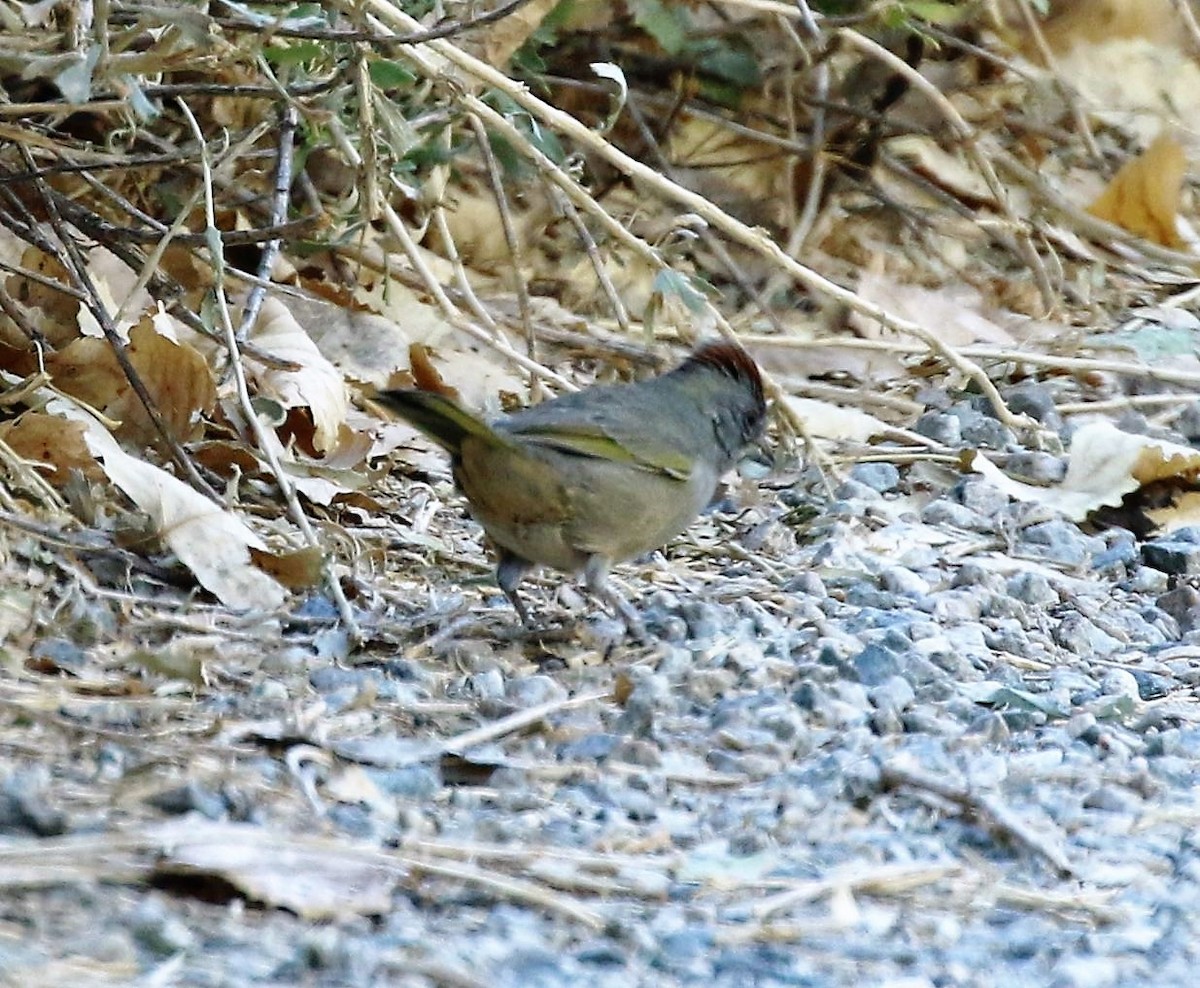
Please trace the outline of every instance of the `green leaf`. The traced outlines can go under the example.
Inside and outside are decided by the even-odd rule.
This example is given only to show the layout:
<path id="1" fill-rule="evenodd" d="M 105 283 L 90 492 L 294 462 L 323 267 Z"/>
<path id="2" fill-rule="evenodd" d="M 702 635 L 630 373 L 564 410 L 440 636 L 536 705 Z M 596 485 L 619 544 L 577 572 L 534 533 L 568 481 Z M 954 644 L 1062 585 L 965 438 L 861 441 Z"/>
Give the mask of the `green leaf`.
<path id="1" fill-rule="evenodd" d="M 757 60 L 753 53 L 721 43 L 702 55 L 699 61 L 699 68 L 723 80 L 741 87 L 757 87 L 761 82 L 761 71 Z"/>
<path id="2" fill-rule="evenodd" d="M 368 70 L 371 80 L 379 87 L 385 89 L 401 88 L 413 84 L 417 78 L 408 68 L 396 62 L 382 59 L 375 59 L 369 63 Z"/>
<path id="3" fill-rule="evenodd" d="M 668 54 L 675 55 L 680 53 L 686 43 L 691 26 L 686 10 L 680 5 L 667 6 L 662 0 L 631 0 L 629 6 L 633 13 L 635 23 L 649 34 Z"/>
<path id="4" fill-rule="evenodd" d="M 909 16 L 922 20 L 928 23 L 948 27 L 955 26 L 963 22 L 967 15 L 967 11 L 964 5 L 957 4 L 940 0 L 909 0 L 904 6 Z"/>
<path id="5" fill-rule="evenodd" d="M 697 314 L 704 311 L 706 304 L 705 294 L 698 289 L 688 277 L 666 267 L 656 274 L 652 284 L 653 293 L 664 297 L 673 295 L 679 298 L 690 312 Z"/>
<path id="6" fill-rule="evenodd" d="M 301 3 L 292 8 L 285 16 L 284 23 L 290 26 L 306 26 L 314 21 L 329 22 L 322 4 L 318 3 Z"/>
<path id="7" fill-rule="evenodd" d="M 324 54 L 322 46 L 315 42 L 298 42 L 285 45 L 263 47 L 263 54 L 267 61 L 276 66 L 293 66 L 316 60 Z"/>

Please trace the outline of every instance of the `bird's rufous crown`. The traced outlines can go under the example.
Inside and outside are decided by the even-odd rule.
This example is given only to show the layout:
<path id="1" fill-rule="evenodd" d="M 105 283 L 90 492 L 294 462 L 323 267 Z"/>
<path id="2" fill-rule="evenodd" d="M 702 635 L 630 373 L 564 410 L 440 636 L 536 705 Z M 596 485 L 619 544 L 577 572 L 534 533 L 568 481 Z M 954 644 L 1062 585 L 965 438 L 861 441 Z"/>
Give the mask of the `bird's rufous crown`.
<path id="1" fill-rule="evenodd" d="M 746 383 L 761 401 L 763 388 L 760 372 L 755 362 L 745 350 L 734 343 L 719 341 L 700 346 L 688 358 L 681 367 L 701 365 L 711 367 L 736 380 Z"/>

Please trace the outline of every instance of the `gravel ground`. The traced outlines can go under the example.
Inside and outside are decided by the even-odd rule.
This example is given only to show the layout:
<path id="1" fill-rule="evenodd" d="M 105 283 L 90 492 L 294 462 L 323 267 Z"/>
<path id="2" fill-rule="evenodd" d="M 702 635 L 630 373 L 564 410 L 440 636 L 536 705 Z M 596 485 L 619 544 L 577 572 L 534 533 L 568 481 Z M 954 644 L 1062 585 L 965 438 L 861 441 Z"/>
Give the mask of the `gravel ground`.
<path id="1" fill-rule="evenodd" d="M 620 642 L 613 620 L 595 613 L 556 641 L 515 637 L 500 594 L 482 576 L 485 555 L 443 477 L 397 484 L 412 511 L 446 500 L 428 529 L 391 553 L 391 612 L 369 594 L 360 601 L 378 640 L 352 657 L 315 600 L 280 627 L 235 628 L 193 607 L 123 651 L 109 645 L 136 606 L 69 587 L 54 590 L 61 632 L 6 655 L 0 830 L 0 983 L 7 985 L 382 986 L 1012 986 L 1190 985 L 1200 956 L 1198 681 L 1200 531 L 1137 542 L 1127 530 L 1088 531 L 941 466 L 859 463 L 829 498 L 813 472 L 785 480 L 757 469 L 666 555 L 618 569 L 655 639 L 644 646 Z M 926 414 L 917 427 L 930 437 L 1009 450 L 1026 476 L 1061 477 L 1062 459 L 1017 448 L 996 422 L 965 403 Z M 558 615 L 577 598 L 548 581 L 533 596 L 542 614 Z M 9 547 L 33 594 L 32 544 Z M 1024 388 L 1026 411 L 1051 408 L 1036 386 Z M 418 602 L 420 636 L 385 631 L 409 625 Z"/>

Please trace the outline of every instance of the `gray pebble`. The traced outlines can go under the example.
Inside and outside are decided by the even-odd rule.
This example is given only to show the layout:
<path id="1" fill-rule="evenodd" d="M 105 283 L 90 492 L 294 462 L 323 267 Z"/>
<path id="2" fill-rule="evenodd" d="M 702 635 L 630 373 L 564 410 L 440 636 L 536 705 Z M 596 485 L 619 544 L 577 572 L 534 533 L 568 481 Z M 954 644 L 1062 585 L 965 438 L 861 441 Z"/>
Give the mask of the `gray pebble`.
<path id="1" fill-rule="evenodd" d="M 892 593 L 916 596 L 927 594 L 930 588 L 928 582 L 910 570 L 900 566 L 888 566 L 883 569 L 880 575 L 881 585 L 888 591 Z"/>
<path id="2" fill-rule="evenodd" d="M 1067 470 L 1067 464 L 1064 458 L 1040 451 L 1024 451 L 1011 453 L 1005 464 L 1006 473 L 1016 479 L 1036 485 L 1049 486 L 1060 483 L 1065 477 Z"/>
<path id="3" fill-rule="evenodd" d="M 1053 394 L 1046 385 L 1036 382 L 1029 382 L 1006 391 L 1004 396 L 1010 410 L 1017 414 L 1027 415 L 1049 427 L 1053 431 L 1059 433 L 1063 432 L 1063 420 L 1057 409 Z"/>
<path id="4" fill-rule="evenodd" d="M 1009 496 L 989 482 L 979 477 L 967 477 L 956 484 L 951 494 L 963 505 L 982 517 L 991 518 L 1007 508 L 1009 504 Z"/>
<path id="5" fill-rule="evenodd" d="M 899 483 L 900 475 L 898 468 L 894 464 L 883 462 L 857 463 L 850 471 L 850 477 L 857 482 L 881 493 L 894 490 Z"/>
<path id="6" fill-rule="evenodd" d="M 1148 566 L 1168 574 L 1177 575 L 1194 575 L 1200 572 L 1200 544 L 1175 538 L 1155 540 L 1142 545 L 1141 552 L 1142 560 Z"/>
<path id="7" fill-rule="evenodd" d="M 1023 554 L 1074 568 L 1082 567 L 1095 554 L 1104 550 L 1103 540 L 1084 535 L 1075 524 L 1059 519 L 1033 524 L 1020 533 L 1020 549 Z"/>
<path id="8" fill-rule="evenodd" d="M 1060 603 L 1060 595 L 1044 575 L 1034 572 L 1021 572 L 1010 578 L 1006 587 L 1008 594 L 1017 600 L 1036 607 L 1044 607 Z"/>
<path id="9" fill-rule="evenodd" d="M 470 695 L 483 700 L 499 700 L 504 698 L 506 694 L 504 676 L 498 668 L 494 667 L 484 671 L 478 672 L 467 677 L 466 686 Z"/>
<path id="10" fill-rule="evenodd" d="M 923 523 L 934 526 L 943 526 L 968 531 L 978 531 L 990 528 L 990 521 L 968 507 L 946 498 L 940 498 L 923 507 L 920 517 Z"/>
<path id="11" fill-rule="evenodd" d="M 1112 696 L 1125 696 L 1135 700 L 1141 698 L 1137 680 L 1131 672 L 1119 668 L 1109 670 L 1102 679 L 1100 685 L 1104 694 Z"/>
<path id="12" fill-rule="evenodd" d="M 877 710 L 899 712 L 908 708 L 915 699 L 915 692 L 907 680 L 900 676 L 894 676 L 868 690 L 868 697 Z"/>
<path id="13" fill-rule="evenodd" d="M 913 427 L 917 433 L 945 446 L 956 447 L 962 445 L 962 430 L 960 420 L 953 415 L 931 411 L 923 414 L 919 417 Z"/>
<path id="14" fill-rule="evenodd" d="M 836 495 L 839 500 L 849 502 L 858 502 L 863 505 L 880 499 L 880 493 L 878 489 L 852 478 L 842 482 L 836 490 Z"/>
<path id="15" fill-rule="evenodd" d="M 142 899 L 132 918 L 132 932 L 138 944 L 156 956 L 165 958 L 192 950 L 196 943 L 195 935 L 180 918 L 172 914 L 159 898 L 153 896 Z"/>
<path id="16" fill-rule="evenodd" d="M 547 675 L 532 675 L 513 679 L 508 682 L 505 692 L 506 697 L 520 708 L 528 708 L 552 701 L 562 699 L 567 695 L 566 690 L 557 679 Z"/>

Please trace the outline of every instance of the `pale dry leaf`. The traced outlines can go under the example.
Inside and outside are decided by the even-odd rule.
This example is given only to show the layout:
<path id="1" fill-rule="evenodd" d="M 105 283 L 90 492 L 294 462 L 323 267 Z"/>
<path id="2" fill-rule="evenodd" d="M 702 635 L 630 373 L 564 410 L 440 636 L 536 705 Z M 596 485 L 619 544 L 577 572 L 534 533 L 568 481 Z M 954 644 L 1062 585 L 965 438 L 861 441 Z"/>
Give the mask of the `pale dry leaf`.
<path id="1" fill-rule="evenodd" d="M 874 437 L 897 432 L 895 428 L 868 413 L 818 400 L 785 395 L 784 399 L 788 406 L 803 422 L 808 433 L 814 437 L 841 440 L 848 440 L 866 443 Z"/>
<path id="2" fill-rule="evenodd" d="M 1108 126 L 1118 128 L 1147 145 L 1161 132 L 1164 122 L 1180 126 L 1183 133 L 1191 132 L 1193 122 L 1200 114 L 1200 67 L 1188 52 L 1141 38 L 1115 38 L 1092 45 L 1077 45 L 1060 60 L 1059 67 L 1062 75 L 1080 95 L 1089 115 Z M 1120 71 L 1113 71 L 1113 65 L 1120 66 Z"/>
<path id="3" fill-rule="evenodd" d="M 1143 38 L 1161 45 L 1179 44 L 1183 35 L 1182 24 L 1171 0 L 1059 0 L 1050 9 L 1050 14 L 1041 28 L 1045 41 L 1052 51 L 1061 54 L 1079 46 L 1091 46 L 1116 39 Z M 1024 30 L 1024 20 L 1016 15 L 1014 0 L 1009 0 L 1005 13 L 1020 32 Z M 1031 53 L 1037 51 L 1031 38 L 1024 43 Z"/>
<path id="4" fill-rule="evenodd" d="M 1107 421 L 1097 421 L 1081 426 L 1073 437 L 1067 474 L 1057 487 L 1038 487 L 1013 480 L 977 451 L 970 454 L 970 467 L 1014 499 L 1039 503 L 1056 509 L 1073 521 L 1082 521 L 1093 511 L 1105 506 L 1118 506 L 1124 496 L 1154 481 L 1173 478 L 1192 483 L 1200 473 L 1200 451 L 1178 444 L 1123 432 Z"/>
<path id="5" fill-rule="evenodd" d="M 277 552 L 271 552 L 250 548 L 251 557 L 258 568 L 272 576 L 285 586 L 293 590 L 306 589 L 317 585 L 322 580 L 324 573 L 324 551 L 318 546 L 307 546 L 303 548 Z"/>
<path id="6" fill-rule="evenodd" d="M 326 358 L 352 380 L 370 384 L 379 388 L 389 387 L 394 375 L 408 367 L 408 347 L 411 342 L 434 342 L 454 337 L 457 331 L 430 305 L 405 286 L 393 283 L 386 294 L 386 314 L 363 310 L 357 306 L 383 304 L 382 293 L 357 288 L 351 304 L 341 305 L 309 295 L 284 297 L 282 301 Z"/>
<path id="7" fill-rule="evenodd" d="M 363 463 L 372 447 L 371 436 L 343 425 L 338 446 L 326 458 L 314 459 L 295 447 L 286 448 L 276 432 L 267 429 L 261 441 L 271 449 L 263 449 L 264 453 L 271 452 L 293 483 L 297 491 L 312 503 L 327 506 L 339 497 L 364 490 L 377 480 L 379 472 L 368 469 Z"/>
<path id="8" fill-rule="evenodd" d="M 287 910 L 308 921 L 341 919 L 358 915 L 385 915 L 392 907 L 391 896 L 402 869 L 384 864 L 378 850 L 369 851 L 377 860 L 365 860 L 354 848 L 332 842 L 289 838 L 249 824 L 188 820 L 169 822 L 150 829 L 149 835 L 162 849 L 155 871 L 162 876 L 216 876 L 234 886 L 251 900 Z"/>
<path id="9" fill-rule="evenodd" d="M 1200 491 L 1186 491 L 1176 497 L 1169 506 L 1161 508 L 1148 508 L 1143 511 L 1160 532 L 1168 533 L 1183 528 L 1200 526 Z"/>
<path id="10" fill-rule="evenodd" d="M 1088 212 L 1150 241 L 1170 247 L 1185 246 L 1177 225 L 1182 184 L 1187 165 L 1185 152 L 1178 140 L 1164 132 L 1141 155 L 1129 161 L 1120 169 L 1100 196 L 1088 208 Z"/>
<path id="11" fill-rule="evenodd" d="M 956 198 L 980 205 L 996 207 L 995 197 L 984 178 L 974 166 L 963 156 L 948 152 L 931 137 L 917 134 L 908 134 L 888 141 L 887 150 L 911 166 L 912 170 L 953 194 Z"/>
<path id="12" fill-rule="evenodd" d="M 100 302 L 109 316 L 113 318 L 115 331 L 123 343 L 129 340 L 129 332 L 142 316 L 155 308 L 155 302 L 144 287 L 136 290 L 137 274 L 115 255 L 105 248 L 97 247 L 89 253 L 87 261 L 88 273 Z M 81 306 L 78 315 L 79 332 L 86 337 L 103 338 L 105 334 L 97 319 L 86 306 Z"/>
<path id="13" fill-rule="evenodd" d="M 239 610 L 279 608 L 286 597 L 285 591 L 277 582 L 251 565 L 249 547 L 264 548 L 260 539 L 232 512 L 225 510 L 163 470 L 124 452 L 110 433 L 101 426 L 98 421 L 69 399 L 56 397 L 47 402 L 47 411 L 85 426 L 84 441 L 91 453 L 102 462 L 106 475 L 151 519 L 160 537 L 203 586 L 228 607 Z"/>
<path id="14" fill-rule="evenodd" d="M 290 311 L 277 298 L 269 297 L 264 304 L 251 336 L 255 344 L 273 355 L 300 365 L 297 371 L 260 367 L 253 371 L 260 395 L 273 398 L 286 408 L 306 408 L 310 410 L 314 428 L 313 445 L 318 451 L 325 452 L 336 448 L 349 405 L 347 392 L 341 373 L 321 353 L 312 339 Z"/>
<path id="15" fill-rule="evenodd" d="M 446 230 L 461 260 L 470 268 L 494 275 L 507 275 L 512 266 L 513 254 L 506 233 L 501 208 L 490 185 L 482 181 L 475 183 L 463 182 L 454 189 L 452 205 L 445 212 Z M 536 245 L 541 235 L 554 218 L 548 198 L 535 186 L 527 186 L 519 203 L 509 203 L 508 211 L 518 245 Z M 432 250 L 449 253 L 440 229 L 432 226 L 424 243 Z M 523 259 L 529 264 L 538 260 L 534 251 L 526 250 Z M 527 279 L 536 272 L 525 271 Z"/>
<path id="16" fill-rule="evenodd" d="M 950 286 L 934 290 L 896 281 L 877 269 L 863 271 L 855 293 L 865 300 L 875 303 L 897 317 L 917 323 L 941 341 L 954 347 L 979 342 L 1010 346 L 1016 342 L 1011 333 L 985 314 L 982 295 L 967 285 Z M 895 335 L 875 321 L 855 313 L 850 316 L 851 323 L 866 338 L 885 338 Z"/>

